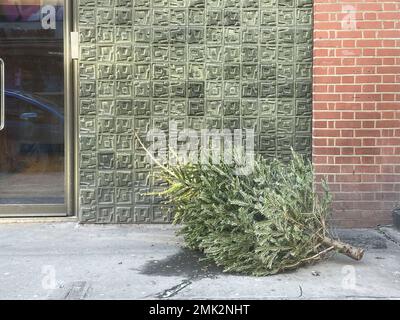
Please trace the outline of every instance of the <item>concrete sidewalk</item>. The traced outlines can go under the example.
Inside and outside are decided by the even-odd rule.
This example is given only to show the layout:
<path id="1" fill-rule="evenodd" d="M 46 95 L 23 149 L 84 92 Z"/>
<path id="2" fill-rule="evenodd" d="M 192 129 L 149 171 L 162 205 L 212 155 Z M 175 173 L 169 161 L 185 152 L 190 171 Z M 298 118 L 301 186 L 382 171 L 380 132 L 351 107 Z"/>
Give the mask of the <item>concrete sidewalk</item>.
<path id="1" fill-rule="evenodd" d="M 355 262 L 346 257 L 339 255 L 313 266 L 302 268 L 297 271 L 268 277 L 251 277 L 225 274 L 215 267 L 208 267 L 197 259 L 201 255 L 181 248 L 181 241 L 174 234 L 175 227 L 168 225 L 79 225 L 73 222 L 37 223 L 0 224 L 0 299 L 315 299 L 364 299 L 387 298 L 400 299 L 400 235 L 388 227 L 377 230 L 353 230 L 340 232 L 341 237 L 353 243 L 365 246 L 368 250 L 362 262 Z"/>

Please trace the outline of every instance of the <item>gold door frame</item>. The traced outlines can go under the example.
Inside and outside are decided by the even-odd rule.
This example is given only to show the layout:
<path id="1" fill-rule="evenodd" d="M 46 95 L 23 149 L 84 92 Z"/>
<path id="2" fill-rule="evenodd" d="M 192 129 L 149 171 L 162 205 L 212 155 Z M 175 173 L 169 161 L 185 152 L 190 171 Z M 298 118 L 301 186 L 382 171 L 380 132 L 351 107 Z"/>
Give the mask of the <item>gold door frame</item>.
<path id="1" fill-rule="evenodd" d="M 76 191 L 78 190 L 77 185 L 77 166 L 75 165 L 77 157 L 77 150 L 76 141 L 78 128 L 76 119 L 78 83 L 77 78 L 78 65 L 77 61 L 71 59 L 71 51 L 70 32 L 77 30 L 76 16 L 77 4 L 75 0 L 64 0 L 64 17 L 63 21 L 64 47 L 64 145 L 64 197 L 65 201 L 64 204 L 8 204 L 0 205 L 0 217 L 43 217 L 72 216 L 76 215 L 77 210 Z"/>

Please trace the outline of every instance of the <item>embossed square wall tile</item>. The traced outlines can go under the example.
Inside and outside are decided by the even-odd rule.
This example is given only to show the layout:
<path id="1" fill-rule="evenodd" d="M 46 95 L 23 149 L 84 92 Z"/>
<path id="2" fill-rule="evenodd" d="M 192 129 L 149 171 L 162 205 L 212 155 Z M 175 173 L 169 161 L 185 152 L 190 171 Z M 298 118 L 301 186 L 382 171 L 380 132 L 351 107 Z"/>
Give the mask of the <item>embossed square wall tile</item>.
<path id="1" fill-rule="evenodd" d="M 151 176 L 155 169 L 134 136 L 136 131 L 147 147 L 152 143 L 145 137 L 151 129 L 163 130 L 165 137 L 179 129 L 255 129 L 255 150 L 268 159 L 276 157 L 286 160 L 290 158 L 290 147 L 309 156 L 311 151 L 312 76 L 312 0 L 79 0 L 79 32 L 80 36 L 79 87 L 79 186 L 80 218 L 83 222 L 102 223 L 163 223 L 171 220 L 171 212 L 164 213 L 159 198 L 144 195 L 151 190 L 160 190 L 164 187 Z M 175 128 L 170 127 L 170 120 L 175 120 Z"/>

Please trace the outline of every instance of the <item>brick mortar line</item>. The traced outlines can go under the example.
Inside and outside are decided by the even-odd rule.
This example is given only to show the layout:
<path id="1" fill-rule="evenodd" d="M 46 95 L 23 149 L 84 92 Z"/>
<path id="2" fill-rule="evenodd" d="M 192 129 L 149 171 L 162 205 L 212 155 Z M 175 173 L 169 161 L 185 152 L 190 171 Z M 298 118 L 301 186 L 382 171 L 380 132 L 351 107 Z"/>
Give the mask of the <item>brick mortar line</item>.
<path id="1" fill-rule="evenodd" d="M 381 64 L 383 65 L 345 65 L 347 66 L 339 65 L 314 65 L 313 68 L 323 67 L 330 68 L 339 68 L 337 67 L 344 68 L 363 68 L 372 67 L 376 68 L 381 67 L 379 68 L 386 67 L 398 67 L 398 65 L 397 64 L 385 65 Z M 337 76 L 346 75 L 370 75 L 372 74 L 370 73 L 357 73 L 353 74 L 333 74 Z M 377 75 L 400 75 L 400 73 L 387 73 L 381 74 L 381 73 Z M 373 74 L 371 75 L 376 75 L 377 74 Z M 321 57 L 319 58 L 323 58 L 325 57 Z M 317 76 L 319 75 L 315 75 L 313 76 Z M 323 76 L 325 75 L 320 75 Z"/>
<path id="2" fill-rule="evenodd" d="M 347 40 L 356 41 L 372 40 L 379 41 L 388 41 L 386 40 L 396 41 L 400 40 L 400 35 L 399 37 L 393 38 L 369 38 L 371 37 L 365 38 L 358 38 L 360 37 L 354 38 L 314 38 L 313 42 L 324 41 L 330 40 L 333 41 L 345 41 L 343 40 L 349 41 Z M 313 48 L 321 48 L 317 46 Z M 399 29 L 395 29 L 396 31 Z M 386 28 L 385 30 L 387 30 Z M 317 29 L 316 31 L 318 31 Z M 332 48 L 331 46 L 330 48 Z M 335 48 L 334 46 L 333 48 Z"/>
<path id="3" fill-rule="evenodd" d="M 357 19 L 353 20 L 357 23 L 365 22 L 368 23 L 374 23 L 381 22 L 379 23 L 394 22 L 399 22 L 398 19 L 387 19 L 383 20 L 378 18 L 374 20 L 366 19 L 359 20 Z M 341 27 L 342 20 L 323 20 L 315 19 L 318 21 L 314 22 L 314 26 L 317 24 L 336 24 L 334 23 L 340 24 Z M 359 29 L 352 30 L 348 30 L 340 29 L 343 31 L 349 31 L 368 30 L 375 30 L 373 29 L 363 29 L 357 28 Z M 382 29 L 385 30 L 398 30 L 396 29 Z M 398 11 L 390 11 L 393 13 L 398 13 Z M 373 11 L 369 13 L 376 13 L 376 11 Z M 330 29 L 325 29 L 326 31 L 330 31 Z M 384 13 L 391 12 L 389 11 L 385 11 Z M 400 20 L 400 16 L 399 14 L 399 18 Z M 319 29 L 317 30 L 321 30 L 321 29 Z"/>

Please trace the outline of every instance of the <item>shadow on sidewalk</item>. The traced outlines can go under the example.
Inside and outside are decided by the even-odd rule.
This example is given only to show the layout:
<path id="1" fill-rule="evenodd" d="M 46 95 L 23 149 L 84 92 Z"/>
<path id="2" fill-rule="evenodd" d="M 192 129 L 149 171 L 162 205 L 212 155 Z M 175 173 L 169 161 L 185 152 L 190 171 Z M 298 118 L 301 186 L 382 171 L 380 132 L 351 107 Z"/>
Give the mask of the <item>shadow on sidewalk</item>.
<path id="1" fill-rule="evenodd" d="M 208 261 L 204 261 L 205 256 L 201 252 L 185 248 L 181 248 L 181 250 L 176 254 L 169 256 L 162 260 L 152 260 L 146 263 L 141 269 L 141 274 L 149 275 L 172 276 L 180 276 L 184 275 L 190 278 L 195 278 L 212 277 L 223 273 L 221 268 L 217 266 L 213 263 Z"/>

